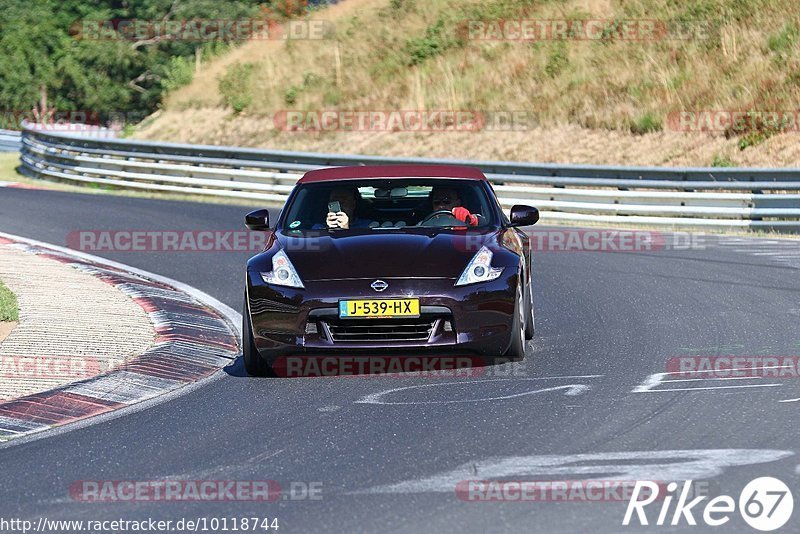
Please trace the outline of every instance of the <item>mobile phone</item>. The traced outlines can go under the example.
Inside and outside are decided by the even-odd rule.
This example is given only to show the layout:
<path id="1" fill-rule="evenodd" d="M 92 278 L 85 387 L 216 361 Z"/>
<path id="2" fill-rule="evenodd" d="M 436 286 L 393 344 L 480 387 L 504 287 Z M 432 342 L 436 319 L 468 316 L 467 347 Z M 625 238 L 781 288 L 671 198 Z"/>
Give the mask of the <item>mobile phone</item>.
<path id="1" fill-rule="evenodd" d="M 341 206 L 339 201 L 333 201 L 328 203 L 328 211 L 333 213 L 337 213 L 341 211 Z"/>

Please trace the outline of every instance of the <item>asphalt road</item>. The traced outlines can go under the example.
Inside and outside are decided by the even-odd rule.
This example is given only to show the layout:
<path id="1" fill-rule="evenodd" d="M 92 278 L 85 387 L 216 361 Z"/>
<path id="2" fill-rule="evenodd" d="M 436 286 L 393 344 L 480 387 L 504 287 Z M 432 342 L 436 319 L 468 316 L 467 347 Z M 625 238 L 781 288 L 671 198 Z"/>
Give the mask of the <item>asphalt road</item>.
<path id="1" fill-rule="evenodd" d="M 706 482 L 712 493 L 738 496 L 747 481 L 773 475 L 790 485 L 798 502 L 800 482 L 800 431 L 796 422 L 800 402 L 778 402 L 800 398 L 800 381 L 790 378 L 698 381 L 659 384 L 651 375 L 665 372 L 669 358 L 681 356 L 800 354 L 800 286 L 797 267 L 775 261 L 773 255 L 751 255 L 706 236 L 703 249 L 627 253 L 541 252 L 534 255 L 537 332 L 524 363 L 486 368 L 483 377 L 447 379 L 381 377 L 279 380 L 246 378 L 238 361 L 222 378 L 188 394 L 134 414 L 32 442 L 0 449 L 0 518 L 47 519 L 147 519 L 278 517 L 281 532 L 520 532 L 647 531 L 658 527 L 621 526 L 626 502 L 467 502 L 454 492 L 458 481 L 487 479 L 528 480 L 603 478 L 678 480 L 693 478 Z M 74 230 L 241 230 L 247 208 L 32 190 L 0 189 L 0 230 L 61 245 Z M 78 480 L 276 480 L 284 487 L 320 487 L 320 499 L 283 499 L 276 502 L 145 502 L 81 503 L 71 497 L 68 488 Z M 248 252 L 98 252 L 102 256 L 191 284 L 238 310 L 241 304 L 243 271 Z M 736 511 L 724 531 L 754 532 Z M 800 510 L 783 529 L 798 532 Z M 646 509 L 651 523 L 656 521 L 659 503 Z M 357 401 L 382 392 L 381 404 Z M 702 525 L 702 504 L 695 508 L 695 519 Z"/>

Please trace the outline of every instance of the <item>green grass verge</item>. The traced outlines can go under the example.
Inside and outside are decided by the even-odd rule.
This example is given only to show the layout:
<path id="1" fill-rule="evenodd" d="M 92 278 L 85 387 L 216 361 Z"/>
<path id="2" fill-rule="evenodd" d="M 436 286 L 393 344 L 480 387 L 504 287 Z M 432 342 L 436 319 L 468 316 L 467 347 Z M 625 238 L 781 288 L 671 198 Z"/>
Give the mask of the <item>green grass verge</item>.
<path id="1" fill-rule="evenodd" d="M 19 313 L 17 300 L 15 295 L 0 281 L 0 322 L 14 322 L 18 321 Z"/>

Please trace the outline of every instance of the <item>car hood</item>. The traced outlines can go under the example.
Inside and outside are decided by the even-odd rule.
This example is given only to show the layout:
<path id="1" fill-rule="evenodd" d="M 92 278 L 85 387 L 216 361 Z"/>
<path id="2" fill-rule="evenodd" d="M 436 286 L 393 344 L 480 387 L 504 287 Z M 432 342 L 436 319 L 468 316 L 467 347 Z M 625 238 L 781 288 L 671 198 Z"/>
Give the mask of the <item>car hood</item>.
<path id="1" fill-rule="evenodd" d="M 323 232 L 295 236 L 277 232 L 275 236 L 297 270 L 300 278 L 307 281 L 351 278 L 429 277 L 458 278 L 470 260 L 483 245 L 497 242 L 499 230 L 489 229 L 480 231 L 415 229 L 384 231 L 365 229 L 333 233 Z"/>

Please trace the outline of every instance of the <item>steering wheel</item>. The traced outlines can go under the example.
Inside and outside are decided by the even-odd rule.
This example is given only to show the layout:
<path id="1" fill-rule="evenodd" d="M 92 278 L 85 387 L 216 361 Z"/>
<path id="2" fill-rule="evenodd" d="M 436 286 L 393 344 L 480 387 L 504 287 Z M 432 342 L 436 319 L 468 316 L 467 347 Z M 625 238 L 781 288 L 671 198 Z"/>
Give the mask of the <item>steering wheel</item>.
<path id="1" fill-rule="evenodd" d="M 454 216 L 450 210 L 436 210 L 417 223 L 417 226 L 423 226 L 429 223 L 433 222 L 432 226 L 443 226 L 464 225 L 464 223 L 460 221 Z"/>

